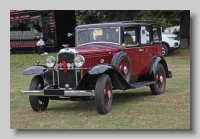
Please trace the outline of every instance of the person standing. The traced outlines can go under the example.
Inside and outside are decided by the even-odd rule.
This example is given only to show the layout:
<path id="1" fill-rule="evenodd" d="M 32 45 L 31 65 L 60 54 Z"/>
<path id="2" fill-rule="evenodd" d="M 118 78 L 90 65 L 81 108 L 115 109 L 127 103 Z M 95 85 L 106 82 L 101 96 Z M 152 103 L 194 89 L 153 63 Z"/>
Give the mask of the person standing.
<path id="1" fill-rule="evenodd" d="M 18 23 L 17 27 L 19 31 L 25 31 L 26 30 L 26 26 L 23 22 L 23 21 L 20 22 L 19 20 Z"/>
<path id="2" fill-rule="evenodd" d="M 36 25 L 34 21 L 30 22 L 32 23 L 32 27 L 35 31 L 36 29 Z"/>
<path id="3" fill-rule="evenodd" d="M 21 31 L 25 31 L 26 30 L 26 26 L 22 20 L 21 22 Z"/>
<path id="4" fill-rule="evenodd" d="M 36 28 L 38 32 L 42 32 L 41 28 L 39 24 L 39 20 L 36 20 Z"/>
<path id="5" fill-rule="evenodd" d="M 18 21 L 17 28 L 20 32 L 21 29 L 21 23 L 22 22 Z"/>

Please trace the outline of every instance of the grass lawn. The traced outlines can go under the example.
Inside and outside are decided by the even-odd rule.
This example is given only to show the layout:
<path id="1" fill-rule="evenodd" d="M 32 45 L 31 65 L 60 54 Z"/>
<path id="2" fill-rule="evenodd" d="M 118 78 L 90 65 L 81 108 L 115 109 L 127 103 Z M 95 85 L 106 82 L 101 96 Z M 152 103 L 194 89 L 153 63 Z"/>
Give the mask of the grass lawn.
<path id="1" fill-rule="evenodd" d="M 165 93 L 161 95 L 151 95 L 149 87 L 145 87 L 123 91 L 117 90 L 113 92 L 113 104 L 110 112 L 105 115 L 99 115 L 95 107 L 94 101 L 81 102 L 73 101 L 68 101 L 50 100 L 49 105 L 47 110 L 43 112 L 33 112 L 30 106 L 28 96 L 20 95 L 20 90 L 27 90 L 31 79 L 34 75 L 24 76 L 23 71 L 30 66 L 34 65 L 36 60 L 40 61 L 40 64 L 45 64 L 45 60 L 47 56 L 43 56 L 36 54 L 11 54 L 10 57 L 10 128 L 13 129 L 191 129 L 190 116 L 190 51 L 185 49 L 180 49 L 175 51 L 165 58 L 167 62 L 169 70 L 171 70 L 174 77 L 167 79 L 167 83 Z M 49 55 L 56 56 L 56 53 L 49 53 Z"/>

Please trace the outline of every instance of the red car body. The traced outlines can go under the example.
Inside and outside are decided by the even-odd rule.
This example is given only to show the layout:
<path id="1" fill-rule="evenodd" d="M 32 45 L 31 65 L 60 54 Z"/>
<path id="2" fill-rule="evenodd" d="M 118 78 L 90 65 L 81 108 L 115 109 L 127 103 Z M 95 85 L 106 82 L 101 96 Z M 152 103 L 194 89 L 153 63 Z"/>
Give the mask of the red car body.
<path id="1" fill-rule="evenodd" d="M 149 46 L 136 47 L 130 48 L 126 48 L 124 51 L 128 54 L 131 61 L 132 69 L 134 69 L 134 71 L 132 71 L 132 77 L 142 75 L 147 73 L 152 60 L 154 56 L 162 56 L 162 45 L 160 44 L 157 45 L 153 47 Z M 121 51 L 121 48 L 114 45 L 115 46 L 109 45 L 90 45 L 88 46 L 81 47 L 77 47 L 73 48 L 81 55 L 84 56 L 86 60 L 86 64 L 84 65 L 85 69 L 87 67 L 92 67 L 95 65 L 99 64 L 99 62 L 102 58 L 106 61 L 103 63 L 111 63 L 112 58 L 115 54 L 116 53 Z M 84 74 L 87 73 L 87 70 L 83 70 L 81 75 L 82 78 Z M 142 51 L 139 50 L 142 49 Z"/>

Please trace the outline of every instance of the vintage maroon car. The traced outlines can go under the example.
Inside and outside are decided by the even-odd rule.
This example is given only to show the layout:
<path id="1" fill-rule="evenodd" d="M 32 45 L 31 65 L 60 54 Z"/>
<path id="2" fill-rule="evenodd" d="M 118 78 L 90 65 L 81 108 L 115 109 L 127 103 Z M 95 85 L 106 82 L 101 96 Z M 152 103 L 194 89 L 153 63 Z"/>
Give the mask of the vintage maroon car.
<path id="1" fill-rule="evenodd" d="M 24 75 L 29 75 L 36 74 L 31 81 L 29 90 L 21 90 L 21 93 L 29 95 L 30 105 L 34 111 L 44 111 L 47 107 L 50 100 L 94 100 L 99 114 L 105 114 L 109 112 L 111 108 L 113 97 L 113 91 L 111 90 L 118 89 L 123 90 L 141 87 L 145 86 L 149 86 L 153 95 L 158 95 L 164 93 L 166 85 L 166 78 L 171 78 L 173 74 L 169 70 L 166 62 L 162 55 L 162 47 L 161 28 L 157 23 L 149 21 L 124 21 L 120 22 L 116 22 L 82 25 L 76 27 L 74 34 L 68 33 L 68 36 L 75 35 L 75 41 L 76 47 L 69 48 L 66 44 L 57 54 L 57 57 L 49 56 L 46 60 L 46 66 L 40 65 L 38 61 L 36 65 L 28 68 L 24 71 Z M 146 35 L 145 31 L 148 31 L 150 35 Z"/>

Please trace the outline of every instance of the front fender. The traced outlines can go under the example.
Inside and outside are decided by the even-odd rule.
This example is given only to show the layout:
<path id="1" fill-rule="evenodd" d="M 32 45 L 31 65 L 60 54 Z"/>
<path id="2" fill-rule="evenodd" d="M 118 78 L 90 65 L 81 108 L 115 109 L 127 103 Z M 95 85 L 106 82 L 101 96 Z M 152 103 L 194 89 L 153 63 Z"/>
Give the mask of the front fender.
<path id="1" fill-rule="evenodd" d="M 110 76 L 112 83 L 113 87 L 117 89 L 121 89 L 123 90 L 129 88 L 131 88 L 129 84 L 124 78 L 118 70 L 118 69 L 113 66 L 114 65 L 106 64 L 100 64 L 95 66 L 86 73 L 79 83 L 78 87 L 76 88 L 83 89 L 83 87 L 84 87 L 86 83 L 91 82 L 96 83 L 96 81 L 99 76 L 99 75 L 104 74 L 108 74 Z"/>
<path id="2" fill-rule="evenodd" d="M 31 75 L 35 74 L 37 75 L 41 75 L 45 83 L 49 84 L 47 85 L 52 85 L 53 83 L 53 71 L 54 73 L 54 78 L 56 83 L 57 81 L 57 72 L 55 70 L 48 68 L 44 66 L 39 65 L 37 66 L 32 66 L 26 69 L 25 69 L 23 74 L 26 75 Z"/>
<path id="3" fill-rule="evenodd" d="M 107 64 L 100 64 L 93 67 L 93 68 L 88 71 L 88 72 L 90 75 L 99 74 L 105 73 L 107 71 L 113 70 L 117 71 L 117 70 L 113 65 Z"/>
<path id="4" fill-rule="evenodd" d="M 47 67 L 43 66 L 32 66 L 30 67 L 26 69 L 25 69 L 23 74 L 25 75 L 29 75 L 36 74 L 44 75 L 44 74 L 47 69 Z"/>

